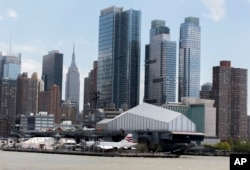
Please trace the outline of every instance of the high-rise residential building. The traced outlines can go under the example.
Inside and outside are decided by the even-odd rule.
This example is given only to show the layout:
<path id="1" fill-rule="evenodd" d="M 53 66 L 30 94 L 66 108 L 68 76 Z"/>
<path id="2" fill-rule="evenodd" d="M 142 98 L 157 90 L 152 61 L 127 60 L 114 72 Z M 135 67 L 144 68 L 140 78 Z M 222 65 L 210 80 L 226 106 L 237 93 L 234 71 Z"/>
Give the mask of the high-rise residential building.
<path id="1" fill-rule="evenodd" d="M 80 75 L 78 71 L 78 67 L 76 66 L 75 59 L 75 44 L 73 47 L 73 51 L 71 64 L 69 68 L 68 67 L 68 72 L 66 76 L 65 96 L 65 100 L 70 100 L 76 104 L 77 116 L 79 112 L 79 107 L 80 89 Z"/>
<path id="2" fill-rule="evenodd" d="M 178 81 L 179 86 L 178 93 L 179 93 L 178 97 L 178 101 L 181 101 L 182 96 L 183 97 L 188 97 L 199 98 L 200 82 L 200 45 L 201 29 L 199 23 L 199 18 L 191 17 L 187 17 L 186 19 L 185 17 L 185 22 L 181 24 L 180 29 L 179 50 L 179 83 Z"/>
<path id="3" fill-rule="evenodd" d="M 233 68 L 230 61 L 221 61 L 219 66 L 213 67 L 213 82 L 212 91 L 215 102 L 216 112 L 217 118 L 216 127 L 216 131 L 218 138 L 222 139 L 235 138 L 247 138 L 247 75 L 248 77 L 247 69 L 237 68 Z"/>
<path id="4" fill-rule="evenodd" d="M 145 60 L 145 81 L 144 102 L 145 102 L 157 105 L 161 105 L 167 102 L 176 102 L 176 42 L 170 40 L 170 29 L 165 26 L 165 21 L 159 20 L 155 20 L 151 22 L 150 37 L 150 44 L 146 45 Z"/>
<path id="5" fill-rule="evenodd" d="M 0 53 L 0 79 L 11 79 L 16 80 L 18 76 L 21 72 L 21 53 L 17 54 L 9 53 L 11 54 L 3 54 L 1 51 Z"/>
<path id="6" fill-rule="evenodd" d="M 212 83 L 208 82 L 206 83 L 205 83 L 201 86 L 200 97 L 202 99 L 213 99 L 212 94 Z"/>
<path id="7" fill-rule="evenodd" d="M 59 87 L 60 93 L 60 97 L 62 97 L 62 88 L 63 62 L 63 54 L 56 50 L 52 51 L 49 51 L 47 55 L 43 56 L 42 76 L 42 78 L 43 82 L 44 80 L 44 90 L 46 91 L 52 88 L 53 85 L 57 85 Z M 60 99 L 61 101 L 61 98 Z"/>
<path id="8" fill-rule="evenodd" d="M 7 137 L 10 133 L 15 124 L 16 114 L 16 80 L 8 79 L 0 79 L 0 136 L 2 136 Z"/>
<path id="9" fill-rule="evenodd" d="M 59 86 L 55 85 L 53 85 L 50 90 L 45 91 L 41 91 L 39 94 L 39 98 L 38 109 L 39 112 L 48 112 L 48 114 L 50 114 L 54 115 L 55 119 L 55 123 L 59 124 L 61 121 L 61 108 L 60 104 L 61 102 L 60 91 Z"/>
<path id="10" fill-rule="evenodd" d="M 100 97 L 97 102 L 98 107 L 106 107 L 111 104 L 115 104 L 115 108 L 119 108 L 122 104 L 126 103 L 129 108 L 136 106 L 139 102 L 139 95 L 140 73 L 140 39 L 141 17 L 141 11 L 131 9 L 123 12 L 123 8 L 113 6 L 105 9 L 101 10 L 99 20 L 99 34 L 98 57 L 97 91 L 101 92 L 100 93 Z"/>
<path id="11" fill-rule="evenodd" d="M 97 101 L 100 94 L 98 94 L 97 87 L 97 78 L 98 62 L 96 61 L 94 61 L 93 65 L 93 69 L 89 72 L 88 77 L 85 77 L 84 82 L 84 110 L 89 109 L 96 109 L 97 104 L 96 101 Z M 90 106 L 87 106 L 88 105 Z"/>
<path id="12" fill-rule="evenodd" d="M 33 73 L 31 78 L 28 77 L 28 73 L 22 73 L 24 74 L 20 74 L 17 79 L 17 97 L 16 114 L 19 115 L 26 115 L 32 113 L 37 113 L 38 111 L 38 82 L 39 82 L 38 78 L 37 73 Z"/>

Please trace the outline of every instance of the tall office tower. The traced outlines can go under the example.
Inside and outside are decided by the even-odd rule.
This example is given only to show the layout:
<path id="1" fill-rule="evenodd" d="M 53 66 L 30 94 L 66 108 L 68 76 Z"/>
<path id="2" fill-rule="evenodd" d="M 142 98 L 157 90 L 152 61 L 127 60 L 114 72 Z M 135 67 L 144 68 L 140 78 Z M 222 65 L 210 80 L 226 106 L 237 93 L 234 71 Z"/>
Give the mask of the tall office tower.
<path id="1" fill-rule="evenodd" d="M 16 114 L 19 115 L 27 115 L 31 113 L 38 113 L 38 80 L 37 73 L 33 73 L 32 76 L 32 78 L 28 78 L 28 73 L 22 73 L 24 74 L 20 74 L 17 79 L 17 97 Z"/>
<path id="2" fill-rule="evenodd" d="M 155 20 L 151 22 L 150 37 L 150 44 L 146 45 L 145 60 L 145 91 L 144 102 L 145 102 L 157 105 L 161 105 L 167 102 L 176 102 L 176 42 L 170 40 L 170 29 L 165 26 L 165 21 L 159 20 Z"/>
<path id="3" fill-rule="evenodd" d="M 0 82 L 0 136 L 5 137 L 7 137 L 10 133 L 15 124 L 16 114 L 16 80 L 6 79 L 1 79 Z"/>
<path id="4" fill-rule="evenodd" d="M 113 6 L 108 8 L 101 10 L 99 21 L 99 35 L 98 58 L 97 90 L 100 92 L 100 97 L 97 102 L 98 107 L 106 107 L 111 104 L 115 104 L 115 107 L 118 108 L 125 103 L 131 108 L 138 105 L 139 101 L 140 67 L 140 38 L 141 16 L 141 12 L 132 9 L 125 11 L 122 10 L 124 9 Z"/>
<path id="5" fill-rule="evenodd" d="M 237 68 L 233 68 L 230 61 L 221 61 L 219 66 L 213 67 L 213 96 L 215 100 L 216 113 L 217 117 L 216 127 L 216 131 L 218 138 L 222 139 L 235 138 L 247 138 L 247 75 L 247 69 Z"/>
<path id="6" fill-rule="evenodd" d="M 39 112 L 45 111 L 49 113 L 47 114 L 53 114 L 55 118 L 55 123 L 59 124 L 61 121 L 61 109 L 60 105 L 61 101 L 60 92 L 59 86 L 55 85 L 53 85 L 50 90 L 45 91 L 41 91 L 39 94 L 39 98 L 38 109 Z"/>
<path id="7" fill-rule="evenodd" d="M 0 79 L 11 79 L 16 80 L 18 76 L 21 72 L 21 53 L 17 54 L 3 54 L 1 51 L 0 53 Z"/>
<path id="8" fill-rule="evenodd" d="M 59 53 L 59 51 L 55 50 L 56 51 L 52 51 L 48 52 L 48 55 L 43 56 L 42 76 L 42 78 L 43 82 L 44 80 L 44 90 L 46 91 L 52 88 L 53 85 L 55 85 L 59 86 L 60 92 L 60 98 L 62 95 L 62 83 L 63 65 L 63 54 Z M 60 99 L 61 101 L 61 98 Z"/>
<path id="9" fill-rule="evenodd" d="M 200 97 L 202 99 L 213 99 L 212 94 L 212 83 L 208 82 L 206 83 L 205 83 L 201 86 Z"/>
<path id="10" fill-rule="evenodd" d="M 89 72 L 88 77 L 85 77 L 84 82 L 84 110 L 89 109 L 96 109 L 96 101 L 97 101 L 100 94 L 98 94 L 97 87 L 97 78 L 98 62 L 96 61 L 94 61 L 93 65 L 93 69 Z"/>
<path id="11" fill-rule="evenodd" d="M 68 72 L 66 76 L 65 96 L 65 100 L 72 100 L 70 101 L 76 103 L 77 116 L 79 113 L 79 106 L 80 88 L 80 75 L 78 71 L 78 67 L 76 66 L 75 59 L 75 44 L 73 47 L 73 51 L 71 64 L 69 68 L 68 67 Z"/>
<path id="12" fill-rule="evenodd" d="M 185 17 L 185 22 L 181 24 L 180 29 L 179 50 L 179 90 L 178 101 L 180 102 L 182 97 L 188 97 L 199 98 L 200 82 L 200 36 L 201 29 L 199 25 L 199 18 L 191 17 L 187 17 L 186 19 Z"/>

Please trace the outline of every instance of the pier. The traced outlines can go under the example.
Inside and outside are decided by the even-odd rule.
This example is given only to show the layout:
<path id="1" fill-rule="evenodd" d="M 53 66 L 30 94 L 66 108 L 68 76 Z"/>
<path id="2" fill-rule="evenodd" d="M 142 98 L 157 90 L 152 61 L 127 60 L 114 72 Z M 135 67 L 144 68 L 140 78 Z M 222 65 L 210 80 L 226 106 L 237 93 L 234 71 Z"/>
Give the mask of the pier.
<path id="1" fill-rule="evenodd" d="M 180 155 L 170 153 L 158 152 L 157 153 L 153 152 L 140 153 L 136 152 L 96 152 L 83 151 L 85 152 L 79 151 L 61 150 L 50 150 L 32 149 L 25 149 L 7 148 L 2 148 L 1 150 L 5 151 L 20 152 L 40 153 L 51 154 L 58 154 L 71 155 L 90 156 L 94 156 L 113 157 L 136 157 L 155 158 L 179 158 Z"/>

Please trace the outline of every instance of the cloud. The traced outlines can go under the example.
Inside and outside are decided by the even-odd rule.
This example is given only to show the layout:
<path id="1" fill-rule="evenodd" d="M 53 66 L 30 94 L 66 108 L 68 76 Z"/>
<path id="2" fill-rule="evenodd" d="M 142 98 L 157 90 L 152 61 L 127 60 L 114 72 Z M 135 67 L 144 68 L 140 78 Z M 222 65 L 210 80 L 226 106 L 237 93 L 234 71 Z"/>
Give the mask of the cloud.
<path id="1" fill-rule="evenodd" d="M 17 53 L 21 53 L 22 58 L 22 62 L 21 67 L 22 72 L 28 72 L 30 76 L 33 72 L 37 72 L 40 73 L 41 71 L 41 65 L 42 57 L 40 57 L 47 53 L 46 52 L 44 43 L 38 40 L 34 40 L 36 41 L 32 41 L 22 44 L 13 44 L 11 48 L 11 52 L 15 54 Z M 0 51 L 2 51 L 4 53 L 9 53 L 10 49 L 10 44 L 9 44 L 5 42 L 0 42 Z"/>
<path id="2" fill-rule="evenodd" d="M 11 18 L 17 18 L 18 16 L 16 11 L 12 9 L 9 9 L 7 13 L 7 16 Z"/>
<path id="3" fill-rule="evenodd" d="M 0 16 L 0 21 L 4 19 L 4 17 L 2 16 Z"/>
<path id="4" fill-rule="evenodd" d="M 42 55 L 46 54 L 45 45 L 45 44 L 40 41 L 30 41 L 30 42 L 23 44 L 14 44 L 12 48 L 13 51 L 18 52 L 32 54 Z"/>
<path id="5" fill-rule="evenodd" d="M 218 21 L 224 18 L 226 15 L 225 0 L 203 0 L 203 4 L 208 8 L 209 12 L 203 15 L 205 16 L 214 20 L 214 21 Z"/>
<path id="6" fill-rule="evenodd" d="M 27 58 L 23 59 L 22 57 L 21 72 L 27 72 L 29 76 L 29 77 L 35 72 L 37 72 L 39 77 L 41 76 L 41 64 L 40 62 L 30 58 Z"/>

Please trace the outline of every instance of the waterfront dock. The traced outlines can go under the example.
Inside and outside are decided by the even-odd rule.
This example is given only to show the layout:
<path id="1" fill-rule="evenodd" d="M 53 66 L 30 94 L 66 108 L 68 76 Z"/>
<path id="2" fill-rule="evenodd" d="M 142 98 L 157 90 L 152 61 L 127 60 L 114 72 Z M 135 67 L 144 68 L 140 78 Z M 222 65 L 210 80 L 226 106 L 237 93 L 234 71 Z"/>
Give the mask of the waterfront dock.
<path id="1" fill-rule="evenodd" d="M 83 151 L 77 151 L 59 150 L 50 150 L 32 149 L 24 149 L 6 148 L 2 148 L 1 150 L 5 151 L 20 152 L 40 153 L 51 154 L 58 154 L 71 155 L 90 156 L 94 156 L 113 157 L 136 157 L 155 158 L 179 158 L 179 155 L 175 154 L 158 152 L 159 153 L 153 153 L 155 152 L 150 153 L 148 152 L 142 153 L 134 152 L 130 153 L 122 152 L 93 152 L 87 151 L 81 152 Z"/>

